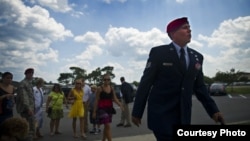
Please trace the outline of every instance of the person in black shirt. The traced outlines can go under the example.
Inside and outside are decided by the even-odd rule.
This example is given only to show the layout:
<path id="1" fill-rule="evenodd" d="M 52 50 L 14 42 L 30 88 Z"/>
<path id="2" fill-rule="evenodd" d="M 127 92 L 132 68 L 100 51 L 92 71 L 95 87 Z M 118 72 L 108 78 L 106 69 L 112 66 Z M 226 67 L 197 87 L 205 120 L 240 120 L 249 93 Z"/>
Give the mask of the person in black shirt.
<path id="1" fill-rule="evenodd" d="M 126 82 L 124 77 L 121 77 L 120 80 L 122 84 L 121 85 L 121 92 L 122 96 L 121 100 L 124 108 L 124 111 L 121 112 L 121 119 L 119 124 L 117 124 L 117 127 L 121 127 L 122 126 L 127 127 L 131 127 L 131 117 L 129 107 L 129 103 L 133 102 L 133 89 L 131 85 L 127 82 Z"/>

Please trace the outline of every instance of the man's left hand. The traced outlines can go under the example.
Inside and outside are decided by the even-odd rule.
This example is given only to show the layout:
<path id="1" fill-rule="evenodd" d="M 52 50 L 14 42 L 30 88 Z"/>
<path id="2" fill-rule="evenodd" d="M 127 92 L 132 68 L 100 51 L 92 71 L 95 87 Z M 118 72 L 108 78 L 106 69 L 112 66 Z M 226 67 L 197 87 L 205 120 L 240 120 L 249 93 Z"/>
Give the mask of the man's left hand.
<path id="1" fill-rule="evenodd" d="M 214 113 L 213 117 L 212 117 L 215 122 L 217 123 L 220 122 L 223 126 L 225 123 L 225 121 L 223 116 L 222 113 L 218 112 L 216 113 Z"/>

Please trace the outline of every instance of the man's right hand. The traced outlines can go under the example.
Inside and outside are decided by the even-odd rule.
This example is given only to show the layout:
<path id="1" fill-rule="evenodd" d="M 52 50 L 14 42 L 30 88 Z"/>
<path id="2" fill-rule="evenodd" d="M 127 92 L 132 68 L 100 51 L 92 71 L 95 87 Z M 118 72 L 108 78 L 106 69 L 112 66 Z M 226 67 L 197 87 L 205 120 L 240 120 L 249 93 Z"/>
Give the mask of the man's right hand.
<path id="1" fill-rule="evenodd" d="M 223 116 L 221 112 L 218 112 L 214 114 L 212 118 L 213 118 L 213 119 L 216 123 L 219 122 L 222 124 L 220 125 L 225 125 L 225 121 Z"/>
<path id="2" fill-rule="evenodd" d="M 132 115 L 132 122 L 138 127 L 139 127 L 141 123 L 141 119 L 136 117 L 133 117 Z"/>
<path id="3" fill-rule="evenodd" d="M 30 110 L 28 110 L 28 115 L 33 116 L 34 114 L 33 110 L 28 109 Z"/>

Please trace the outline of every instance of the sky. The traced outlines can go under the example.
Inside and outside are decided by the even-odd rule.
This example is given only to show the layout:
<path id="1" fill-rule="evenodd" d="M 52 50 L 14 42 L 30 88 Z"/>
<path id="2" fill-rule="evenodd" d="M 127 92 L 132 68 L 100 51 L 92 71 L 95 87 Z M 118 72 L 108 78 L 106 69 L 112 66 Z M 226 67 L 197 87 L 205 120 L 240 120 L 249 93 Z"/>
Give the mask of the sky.
<path id="1" fill-rule="evenodd" d="M 21 81 L 24 77 L 24 70 L 31 67 L 35 69 L 34 77 L 41 77 L 48 82 L 56 82 L 60 75 L 60 73 L 71 72 L 70 67 L 80 67 L 90 73 L 98 67 L 113 66 L 115 77 L 112 81 L 120 84 L 119 77 L 124 76 L 127 82 L 140 81 L 151 48 L 159 45 L 172 43 L 166 32 L 166 25 L 174 19 L 182 17 L 188 17 L 192 32 L 192 40 L 187 46 L 196 50 L 204 55 L 203 70 L 205 76 L 214 77 L 217 71 L 226 72 L 235 67 L 236 71 L 250 72 L 250 0 L 0 0 L 0 72 L 8 71 L 13 73 L 15 81 Z"/>

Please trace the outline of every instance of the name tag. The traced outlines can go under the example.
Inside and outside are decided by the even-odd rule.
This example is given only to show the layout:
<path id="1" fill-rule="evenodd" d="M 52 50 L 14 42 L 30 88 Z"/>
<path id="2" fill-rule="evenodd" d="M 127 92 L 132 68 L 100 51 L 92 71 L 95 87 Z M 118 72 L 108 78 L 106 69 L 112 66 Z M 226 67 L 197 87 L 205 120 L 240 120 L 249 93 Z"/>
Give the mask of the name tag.
<path id="1" fill-rule="evenodd" d="M 163 63 L 163 66 L 172 66 L 174 64 L 172 63 Z"/>

